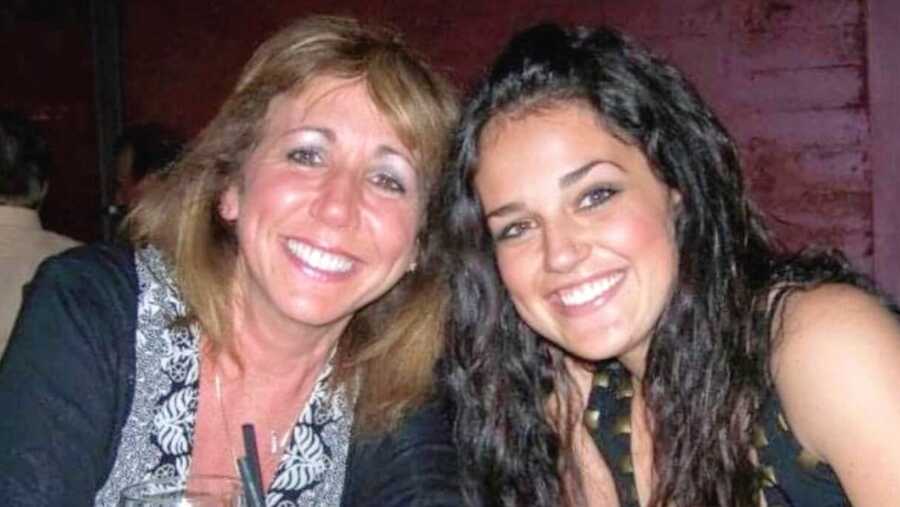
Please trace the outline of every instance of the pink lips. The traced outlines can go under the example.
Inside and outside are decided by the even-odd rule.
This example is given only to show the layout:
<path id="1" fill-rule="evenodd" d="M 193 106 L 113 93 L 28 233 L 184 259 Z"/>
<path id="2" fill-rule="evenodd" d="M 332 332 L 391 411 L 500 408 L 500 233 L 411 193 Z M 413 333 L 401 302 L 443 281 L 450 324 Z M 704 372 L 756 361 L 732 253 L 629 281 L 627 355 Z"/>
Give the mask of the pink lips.
<path id="1" fill-rule="evenodd" d="M 605 273 L 566 287 L 553 291 L 551 296 L 553 304 L 560 313 L 569 316 L 581 316 L 592 312 L 597 308 L 603 306 L 616 295 L 626 277 L 626 273 L 624 269 Z M 564 303 L 563 293 L 567 293 L 565 299 L 570 300 Z"/>
<path id="2" fill-rule="evenodd" d="M 316 242 L 305 239 L 291 237 L 293 238 L 286 238 L 283 243 L 286 253 L 293 264 L 299 267 L 302 272 L 310 278 L 317 281 L 330 282 L 342 281 L 350 277 L 356 271 L 359 264 L 361 264 L 361 260 L 340 250 L 328 248 L 321 245 Z M 304 245 L 308 248 L 315 249 L 330 255 L 344 259 L 351 264 L 346 271 L 340 270 L 328 270 L 322 269 L 311 264 L 302 258 L 302 255 L 294 251 L 297 247 L 297 243 Z M 295 242 L 295 249 L 292 249 L 288 242 Z"/>

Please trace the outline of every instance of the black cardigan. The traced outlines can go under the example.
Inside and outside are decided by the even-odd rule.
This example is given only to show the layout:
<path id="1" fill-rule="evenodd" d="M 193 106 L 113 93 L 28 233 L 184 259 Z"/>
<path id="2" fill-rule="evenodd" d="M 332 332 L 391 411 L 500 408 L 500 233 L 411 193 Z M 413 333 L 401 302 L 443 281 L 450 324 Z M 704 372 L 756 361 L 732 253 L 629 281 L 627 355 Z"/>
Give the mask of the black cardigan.
<path id="1" fill-rule="evenodd" d="M 0 503 L 5 506 L 92 506 L 96 492 L 102 487 L 116 458 L 121 432 L 131 408 L 135 368 L 135 327 L 138 286 L 132 250 L 105 245 L 79 247 L 45 261 L 26 290 L 22 308 L 0 367 L 0 486 Z M 440 404 L 434 402 L 408 417 L 393 433 L 365 440 L 352 439 L 342 502 L 343 506 L 461 506 L 456 452 L 451 442 L 450 420 Z"/>

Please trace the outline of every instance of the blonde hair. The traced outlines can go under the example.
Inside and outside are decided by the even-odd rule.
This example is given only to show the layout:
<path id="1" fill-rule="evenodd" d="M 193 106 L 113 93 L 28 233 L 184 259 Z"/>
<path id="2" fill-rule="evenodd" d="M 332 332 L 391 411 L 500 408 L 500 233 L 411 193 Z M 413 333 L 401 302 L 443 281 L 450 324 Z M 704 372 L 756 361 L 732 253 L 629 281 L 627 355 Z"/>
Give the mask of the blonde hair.
<path id="1" fill-rule="evenodd" d="M 447 152 L 449 132 L 457 116 L 457 100 L 450 85 L 407 48 L 393 31 L 362 26 L 350 18 L 310 17 L 291 24 L 263 43 L 245 66 L 234 89 L 210 124 L 203 130 L 159 184 L 143 196 L 128 220 L 135 244 L 151 244 L 160 249 L 173 267 L 175 279 L 189 312 L 187 321 L 198 325 L 214 346 L 226 343 L 231 333 L 231 285 L 237 258 L 237 240 L 232 226 L 221 219 L 218 212 L 219 201 L 225 189 L 239 181 L 242 164 L 258 142 L 269 103 L 278 95 L 302 92 L 313 80 L 322 77 L 363 80 L 376 107 L 383 114 L 412 153 L 427 196 L 432 192 Z M 409 405 L 420 401 L 429 393 L 434 363 L 442 347 L 441 326 L 446 296 L 444 286 L 431 264 L 427 217 L 417 235 L 420 270 L 406 275 L 390 292 L 355 315 L 339 343 L 335 381 L 343 382 L 352 377 L 360 379 L 356 416 L 359 429 L 383 430 L 395 423 Z"/>

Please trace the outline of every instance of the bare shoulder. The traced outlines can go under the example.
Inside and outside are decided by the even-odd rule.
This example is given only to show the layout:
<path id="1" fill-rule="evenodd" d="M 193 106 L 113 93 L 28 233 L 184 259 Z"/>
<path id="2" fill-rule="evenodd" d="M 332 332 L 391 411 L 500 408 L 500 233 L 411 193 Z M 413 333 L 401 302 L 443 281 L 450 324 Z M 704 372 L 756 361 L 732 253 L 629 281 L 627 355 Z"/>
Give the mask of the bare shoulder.
<path id="1" fill-rule="evenodd" d="M 889 343 L 896 340 L 900 327 L 896 316 L 887 309 L 878 298 L 856 287 L 839 284 L 828 284 L 806 291 L 796 291 L 787 298 L 781 315 L 782 333 L 778 338 L 779 353 L 812 352 L 811 348 L 818 348 L 824 346 L 859 346 L 871 341 L 887 339 Z"/>
<path id="2" fill-rule="evenodd" d="M 783 403 L 792 404 L 796 394 L 802 399 L 828 401 L 839 395 L 865 400 L 865 394 L 878 388 L 900 380 L 900 322 L 876 297 L 854 287 L 845 285 L 825 285 L 808 291 L 795 293 L 788 297 L 782 312 L 780 333 L 776 336 L 772 362 L 773 375 Z M 849 398 L 841 403 L 850 403 Z"/>
<path id="3" fill-rule="evenodd" d="M 772 359 L 772 370 L 777 390 L 790 425 L 802 446 L 833 467 L 856 505 L 875 505 L 892 495 L 900 495 L 900 388 L 900 322 L 877 298 L 855 287 L 844 285 L 824 285 L 808 291 L 795 293 L 786 300 L 782 315 L 781 332 L 777 337 Z"/>

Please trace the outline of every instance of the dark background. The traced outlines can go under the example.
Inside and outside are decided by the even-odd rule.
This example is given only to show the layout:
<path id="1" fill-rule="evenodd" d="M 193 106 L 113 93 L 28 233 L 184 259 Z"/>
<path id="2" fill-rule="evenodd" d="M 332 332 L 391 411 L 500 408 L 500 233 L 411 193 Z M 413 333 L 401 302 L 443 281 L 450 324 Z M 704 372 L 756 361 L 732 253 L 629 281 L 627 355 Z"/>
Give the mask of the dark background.
<path id="1" fill-rule="evenodd" d="M 896 295 L 900 295 L 900 198 L 895 195 L 900 188 L 900 106 L 897 95 L 900 84 L 900 4 L 893 0 L 518 0 L 505 1 L 367 0 L 124 0 L 118 3 L 123 122 L 159 121 L 191 137 L 214 115 L 255 46 L 289 20 L 313 13 L 343 14 L 394 26 L 465 90 L 514 30 L 547 19 L 586 24 L 608 24 L 629 32 L 683 68 L 722 117 L 742 147 L 749 188 L 783 242 L 792 247 L 813 243 L 843 248 L 858 268 L 873 275 Z M 88 242 L 101 237 L 102 170 L 99 160 L 95 80 L 98 76 L 92 36 L 97 34 L 89 0 L 0 0 L 0 107 L 20 109 L 40 124 L 52 145 L 57 168 L 42 214 L 46 227 Z"/>

